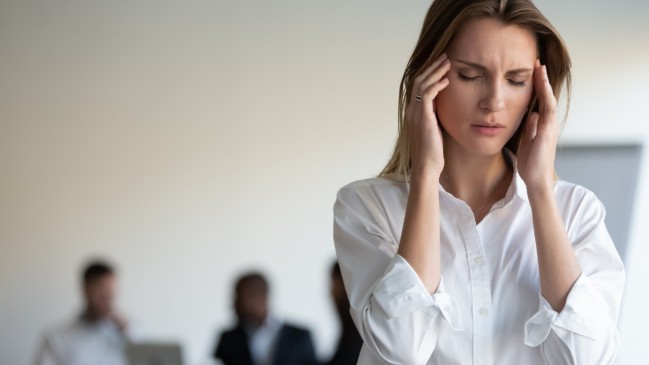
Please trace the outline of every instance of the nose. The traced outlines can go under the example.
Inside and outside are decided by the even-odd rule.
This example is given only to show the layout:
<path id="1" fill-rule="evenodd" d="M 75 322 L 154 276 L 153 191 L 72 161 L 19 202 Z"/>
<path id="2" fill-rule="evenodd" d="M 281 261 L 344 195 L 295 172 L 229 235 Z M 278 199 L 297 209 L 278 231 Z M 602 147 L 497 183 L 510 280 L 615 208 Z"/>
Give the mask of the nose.
<path id="1" fill-rule="evenodd" d="M 485 93 L 479 105 L 482 110 L 490 112 L 496 112 L 501 110 L 505 108 L 504 87 L 503 83 L 498 80 L 493 80 L 485 86 Z"/>

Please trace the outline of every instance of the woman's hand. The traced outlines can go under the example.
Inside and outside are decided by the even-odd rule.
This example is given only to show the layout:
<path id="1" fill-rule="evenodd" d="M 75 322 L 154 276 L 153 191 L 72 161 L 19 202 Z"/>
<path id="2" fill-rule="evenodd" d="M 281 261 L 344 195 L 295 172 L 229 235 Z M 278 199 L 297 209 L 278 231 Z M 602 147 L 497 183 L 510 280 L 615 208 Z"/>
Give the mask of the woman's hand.
<path id="1" fill-rule="evenodd" d="M 444 54 L 414 79 L 412 90 L 406 111 L 406 125 L 410 148 L 410 156 L 412 165 L 411 178 L 417 179 L 430 173 L 435 174 L 437 179 L 444 168 L 444 159 L 441 133 L 435 113 L 435 96 L 449 84 L 448 78 L 444 77 L 451 68 L 451 64 L 446 55 Z"/>
<path id="2" fill-rule="evenodd" d="M 533 83 L 539 103 L 539 112 L 532 112 L 527 120 L 518 154 L 518 172 L 525 183 L 529 194 L 544 189 L 552 189 L 554 178 L 554 165 L 556 149 L 559 133 L 557 118 L 557 102 L 548 79 L 546 65 L 541 66 L 537 59 L 534 69 Z"/>
<path id="3" fill-rule="evenodd" d="M 539 113 L 531 113 L 524 130 L 523 139 L 518 154 L 518 171 L 526 185 L 531 209 L 538 262 L 541 293 L 556 312 L 561 312 L 565 305 L 569 292 L 581 273 L 581 268 L 566 231 L 556 200 L 553 189 L 555 152 L 559 134 L 557 119 L 557 103 L 548 80 L 546 68 L 537 61 L 534 70 L 534 86 L 539 102 Z"/>

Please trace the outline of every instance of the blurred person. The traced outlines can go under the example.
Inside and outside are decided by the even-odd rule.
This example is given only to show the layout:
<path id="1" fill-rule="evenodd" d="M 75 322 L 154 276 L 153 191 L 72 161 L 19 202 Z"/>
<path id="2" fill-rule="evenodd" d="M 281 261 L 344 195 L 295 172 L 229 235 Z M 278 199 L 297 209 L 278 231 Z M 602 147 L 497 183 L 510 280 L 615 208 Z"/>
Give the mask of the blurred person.
<path id="1" fill-rule="evenodd" d="M 226 365 L 312 365 L 317 363 L 315 351 L 310 332 L 305 329 L 286 323 L 271 312 L 269 308 L 269 286 L 267 280 L 261 273 L 252 272 L 242 275 L 236 282 L 234 294 L 234 308 L 237 318 L 237 323 L 233 328 L 222 333 L 214 352 L 214 357 L 219 359 Z"/>
<path id="2" fill-rule="evenodd" d="M 84 308 L 81 314 L 70 323 L 52 331 L 45 336 L 42 346 L 37 355 L 35 365 L 126 365 L 125 350 L 132 337 L 128 323 L 115 309 L 115 303 L 117 280 L 115 271 L 108 263 L 101 261 L 95 261 L 88 264 L 83 271 L 82 278 L 82 288 L 84 303 Z"/>
<path id="3" fill-rule="evenodd" d="M 571 63 L 568 50 L 557 30 L 530 0 L 434 0 L 426 13 L 419 38 L 403 74 L 399 94 L 398 135 L 392 157 L 378 177 L 350 183 L 339 191 L 334 209 L 334 240 L 355 323 L 364 341 L 358 364 L 614 364 L 618 346 L 617 326 L 625 278 L 624 267 L 605 225 L 605 207 L 588 189 L 556 178 L 554 166 L 560 127 L 556 102 L 564 85 L 570 93 Z"/>
<path id="4" fill-rule="evenodd" d="M 332 358 L 327 363 L 327 365 L 356 365 L 363 342 L 355 326 L 350 313 L 350 305 L 345 288 L 339 264 L 336 260 L 331 269 L 331 295 L 334 302 L 341 326 L 341 335 L 338 342 L 336 350 Z"/>

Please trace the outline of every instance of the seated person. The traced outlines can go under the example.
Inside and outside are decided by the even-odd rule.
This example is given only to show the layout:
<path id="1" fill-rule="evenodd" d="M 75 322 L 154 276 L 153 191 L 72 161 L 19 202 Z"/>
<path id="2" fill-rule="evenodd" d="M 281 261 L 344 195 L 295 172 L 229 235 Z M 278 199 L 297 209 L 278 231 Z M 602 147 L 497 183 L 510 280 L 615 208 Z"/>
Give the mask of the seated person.
<path id="1" fill-rule="evenodd" d="M 250 273 L 240 277 L 236 283 L 234 307 L 238 321 L 233 328 L 222 333 L 214 353 L 214 357 L 219 359 L 226 365 L 311 365 L 316 364 L 315 350 L 309 331 L 286 323 L 269 313 L 268 298 L 269 287 L 267 281 L 261 273 Z"/>
<path id="2" fill-rule="evenodd" d="M 355 326 L 350 313 L 350 303 L 345 288 L 339 264 L 336 260 L 331 269 L 331 295 L 334 302 L 341 326 L 341 333 L 335 354 L 326 365 L 356 365 L 358 360 L 363 341 Z"/>
<path id="3" fill-rule="evenodd" d="M 83 271 L 82 286 L 85 307 L 82 313 L 70 323 L 51 332 L 45 336 L 42 346 L 37 354 L 36 365 L 126 365 L 125 349 L 130 339 L 127 322 L 115 312 L 114 307 L 116 287 L 116 276 L 112 267 L 105 262 L 91 262 Z"/>

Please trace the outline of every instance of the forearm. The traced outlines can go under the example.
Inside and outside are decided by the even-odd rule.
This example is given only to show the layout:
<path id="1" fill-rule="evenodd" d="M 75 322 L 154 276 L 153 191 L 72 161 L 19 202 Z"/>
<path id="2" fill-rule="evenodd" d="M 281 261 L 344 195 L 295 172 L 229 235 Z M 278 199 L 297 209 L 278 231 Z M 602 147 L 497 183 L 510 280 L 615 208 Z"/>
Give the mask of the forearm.
<path id="1" fill-rule="evenodd" d="M 429 292 L 434 293 L 439 285 L 441 272 L 440 247 L 440 219 L 439 196 L 439 177 L 432 173 L 417 175 L 412 179 L 398 252 L 410 265 L 420 278 Z"/>
<path id="2" fill-rule="evenodd" d="M 556 312 L 560 312 L 564 307 L 568 294 L 581 272 L 580 267 L 567 235 L 565 227 L 559 212 L 552 187 L 542 189 L 528 190 L 528 196 L 531 204 L 540 278 L 541 290 L 544 297 Z"/>

